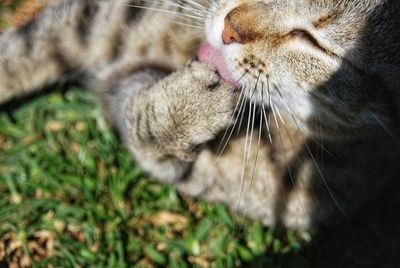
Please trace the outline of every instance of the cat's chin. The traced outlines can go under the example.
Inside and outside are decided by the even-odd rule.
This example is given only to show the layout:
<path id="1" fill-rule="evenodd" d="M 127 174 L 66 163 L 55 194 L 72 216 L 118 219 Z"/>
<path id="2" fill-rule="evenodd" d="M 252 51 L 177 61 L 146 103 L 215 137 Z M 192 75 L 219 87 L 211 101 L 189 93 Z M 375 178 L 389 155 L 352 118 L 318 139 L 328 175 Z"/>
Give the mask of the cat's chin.
<path id="1" fill-rule="evenodd" d="M 198 52 L 198 58 L 200 62 L 208 63 L 215 66 L 216 67 L 218 72 L 223 79 L 230 84 L 236 87 L 238 87 L 239 86 L 237 82 L 232 76 L 226 64 L 224 57 L 220 51 L 208 43 L 207 43 L 201 47 Z"/>

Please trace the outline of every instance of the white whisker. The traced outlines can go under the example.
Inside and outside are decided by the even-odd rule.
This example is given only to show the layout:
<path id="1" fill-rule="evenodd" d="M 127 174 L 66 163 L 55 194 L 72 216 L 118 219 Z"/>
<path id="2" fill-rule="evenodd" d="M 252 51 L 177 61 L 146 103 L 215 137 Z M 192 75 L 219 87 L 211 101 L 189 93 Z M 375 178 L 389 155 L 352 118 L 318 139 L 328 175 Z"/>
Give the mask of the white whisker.
<path id="1" fill-rule="evenodd" d="M 255 102 L 253 102 L 254 95 L 258 85 L 260 75 L 259 75 L 253 91 L 249 101 L 249 110 L 250 114 L 248 120 L 247 128 L 246 133 L 245 156 L 243 165 L 242 169 L 241 186 L 239 199 L 238 208 L 240 208 L 240 205 L 243 197 L 244 191 L 244 180 L 245 182 L 247 163 L 248 163 L 251 156 L 251 151 L 252 147 L 254 130 L 255 122 L 256 110 L 257 106 Z M 243 222 L 245 213 L 247 209 L 247 204 L 245 203 L 241 218 L 240 229 Z M 249 191 L 251 190 L 251 187 L 255 172 L 256 164 L 257 163 L 255 163 L 250 184 Z M 251 125 L 250 138 L 248 148 L 247 145 L 248 136 L 249 128 L 249 124 L 251 120 Z M 260 143 L 259 145 L 258 143 L 257 152 L 257 159 L 258 157 L 258 152 Z M 246 153 L 246 146 L 247 148 L 247 156 Z"/>
<path id="2" fill-rule="evenodd" d="M 246 131 L 245 147 L 243 157 L 243 162 L 241 174 L 240 184 L 240 188 L 239 201 L 237 206 L 237 210 L 239 210 L 241 203 L 243 195 L 244 189 L 244 184 L 246 172 L 246 166 L 248 157 L 248 153 L 249 147 L 248 149 L 249 142 L 250 128 L 252 109 L 252 103 L 253 102 L 249 101 L 249 108 L 250 116 L 249 114 L 248 121 Z"/>
<path id="3" fill-rule="evenodd" d="M 226 147 L 231 137 L 233 131 L 236 125 L 236 123 L 238 119 L 238 117 L 234 118 L 236 112 L 239 106 L 239 102 L 240 103 L 240 107 L 238 113 L 240 114 L 242 110 L 243 104 L 245 102 L 245 98 L 243 95 L 243 89 L 240 94 L 239 98 L 237 102 L 232 116 L 229 125 L 231 125 L 233 120 L 235 119 L 235 121 L 232 128 L 231 127 L 231 131 L 225 143 L 224 142 L 225 139 L 228 133 L 230 128 L 227 128 L 225 131 L 218 148 L 217 151 L 217 152 L 221 152 L 218 154 L 221 155 Z M 223 143 L 224 145 L 221 151 L 220 150 Z"/>
<path id="4" fill-rule="evenodd" d="M 165 3 L 169 5 L 170 6 L 178 7 L 178 8 L 189 11 L 195 13 L 201 13 L 197 15 L 204 16 L 209 14 L 209 13 L 203 10 L 199 10 L 192 7 L 179 4 L 172 2 L 174 1 L 164 0 L 140 0 L 144 2 L 154 3 L 158 3 L 160 4 Z"/>
<path id="5" fill-rule="evenodd" d="M 370 113 L 375 119 L 389 135 L 397 144 L 400 144 L 400 138 L 391 130 L 387 127 L 384 123 L 375 113 L 371 111 Z"/>
<path id="6" fill-rule="evenodd" d="M 261 96 L 262 113 L 264 116 L 264 120 L 266 125 L 268 137 L 270 143 L 272 146 L 272 138 L 270 129 L 270 125 L 268 121 L 267 123 L 267 118 L 265 106 L 264 101 L 264 85 L 262 82 L 262 91 L 260 92 Z"/>
<path id="7" fill-rule="evenodd" d="M 207 9 L 207 8 L 195 1 L 191 0 L 182 0 L 193 5 L 194 6 L 196 6 L 201 9 Z"/>
<path id="8" fill-rule="evenodd" d="M 349 219 L 337 200 L 328 184 L 326 179 L 322 172 L 322 171 L 318 165 L 316 160 L 309 145 L 308 144 L 306 138 L 299 125 L 290 108 L 284 100 L 284 98 L 280 98 L 281 103 L 284 103 L 290 114 L 293 121 L 304 140 L 304 143 L 309 154 L 322 180 L 325 187 L 333 200 L 335 204 L 344 216 L 345 218 L 349 220 Z"/>
<path id="9" fill-rule="evenodd" d="M 259 151 L 261 143 L 262 132 L 263 114 L 260 110 L 260 115 L 259 130 L 257 146 L 256 156 L 255 160 L 255 164 L 253 170 L 253 172 L 250 183 L 250 191 L 253 185 L 254 180 L 255 172 L 257 165 L 259 155 Z"/>
<path id="10" fill-rule="evenodd" d="M 218 158 L 216 159 L 218 160 L 224 151 L 233 133 L 238 121 L 239 117 L 243 118 L 243 115 L 245 110 L 244 105 L 245 101 L 245 97 L 243 94 L 244 90 L 242 90 L 240 95 L 239 100 L 242 98 L 242 101 L 238 112 L 238 116 L 235 120 L 233 127 L 232 126 L 231 131 L 222 149 L 219 154 Z M 236 83 L 238 83 L 248 72 L 247 70 L 239 79 Z M 219 151 L 220 147 L 223 142 L 225 136 L 226 136 L 224 133 L 224 137 L 222 139 L 220 146 L 219 146 L 217 151 Z M 241 123 L 238 128 L 238 131 L 240 131 L 241 125 Z M 227 133 L 228 129 L 224 132 Z M 236 111 L 236 106 L 235 109 Z"/>
<path id="11" fill-rule="evenodd" d="M 205 18 L 197 16 L 181 13 L 174 11 L 162 9 L 157 8 L 149 7 L 134 5 L 127 4 L 123 6 L 125 6 L 135 8 L 137 8 L 149 10 L 162 12 L 167 14 L 176 15 L 180 16 L 187 17 L 199 20 L 200 21 L 205 21 Z"/>
<path id="12" fill-rule="evenodd" d="M 295 180 L 290 167 L 286 148 L 283 141 L 280 131 L 280 129 L 278 121 L 275 110 L 274 109 L 274 105 L 273 105 L 270 107 L 275 121 L 278 132 L 279 139 L 281 144 L 285 159 L 288 172 L 291 182 L 294 188 L 296 185 Z M 299 194 L 296 191 L 297 198 L 302 211 L 304 217 L 306 215 L 305 212 L 303 205 L 300 198 Z"/>
<path id="13" fill-rule="evenodd" d="M 189 27 L 198 29 L 202 29 L 203 31 L 204 27 L 192 25 L 186 23 L 178 22 L 172 22 L 172 23 L 180 25 Z"/>

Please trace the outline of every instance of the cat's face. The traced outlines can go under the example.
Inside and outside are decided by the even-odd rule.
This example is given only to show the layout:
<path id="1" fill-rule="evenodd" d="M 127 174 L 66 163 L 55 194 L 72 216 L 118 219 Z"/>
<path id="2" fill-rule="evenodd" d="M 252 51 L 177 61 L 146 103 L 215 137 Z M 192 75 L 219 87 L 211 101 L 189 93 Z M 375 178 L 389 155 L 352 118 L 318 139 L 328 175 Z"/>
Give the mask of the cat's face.
<path id="1" fill-rule="evenodd" d="M 366 1 L 354 0 L 336 1 L 328 0 L 220 0 L 211 5 L 211 14 L 206 23 L 206 34 L 208 42 L 222 53 L 232 78 L 239 83 L 247 97 L 267 106 L 278 114 L 282 114 L 305 131 L 335 138 L 358 134 L 362 130 L 381 128 L 381 123 L 392 121 L 387 97 L 394 88 L 390 73 L 398 69 L 400 58 L 400 49 L 394 51 L 394 41 L 400 42 L 399 35 L 392 33 L 400 24 L 394 17 L 400 12 L 399 4 L 395 1 L 373 0 Z"/>

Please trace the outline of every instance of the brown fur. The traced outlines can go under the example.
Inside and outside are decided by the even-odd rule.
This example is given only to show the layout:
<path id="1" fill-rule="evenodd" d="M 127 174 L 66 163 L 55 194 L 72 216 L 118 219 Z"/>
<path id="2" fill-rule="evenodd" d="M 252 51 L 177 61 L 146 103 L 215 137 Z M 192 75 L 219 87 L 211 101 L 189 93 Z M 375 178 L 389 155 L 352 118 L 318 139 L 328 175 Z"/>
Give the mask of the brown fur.
<path id="1" fill-rule="evenodd" d="M 109 1 L 80 1 L 66 0 L 47 9 L 33 23 L 0 36 L 0 100 L 4 101 L 54 81 L 67 74 L 81 78 L 101 96 L 106 106 L 106 113 L 136 158 L 146 170 L 166 182 L 174 183 L 180 191 L 211 200 L 223 202 L 253 218 L 258 218 L 268 225 L 282 224 L 289 227 L 302 228 L 317 224 L 333 224 L 353 215 L 365 202 L 372 199 L 387 186 L 398 171 L 399 146 L 392 132 L 398 131 L 399 103 L 397 75 L 400 65 L 400 34 L 396 33 L 400 25 L 398 17 L 400 6 L 396 1 L 325 1 L 319 0 L 281 1 L 225 0 L 209 7 L 212 13 L 206 20 L 206 39 L 224 53 L 228 67 L 241 86 L 241 91 L 234 90 L 219 78 L 212 66 L 195 62 L 182 68 L 204 39 L 202 32 L 175 22 L 188 23 L 188 19 L 150 10 L 135 9 Z M 241 43 L 222 44 L 222 27 L 227 16 L 233 28 L 243 38 Z M 184 14 L 184 10 L 155 3 L 150 6 Z M 233 124 L 236 128 L 223 153 L 218 150 L 232 131 Z M 140 1 L 120 1 L 126 4 L 145 5 Z M 234 114 L 235 108 L 242 107 L 242 114 Z"/>

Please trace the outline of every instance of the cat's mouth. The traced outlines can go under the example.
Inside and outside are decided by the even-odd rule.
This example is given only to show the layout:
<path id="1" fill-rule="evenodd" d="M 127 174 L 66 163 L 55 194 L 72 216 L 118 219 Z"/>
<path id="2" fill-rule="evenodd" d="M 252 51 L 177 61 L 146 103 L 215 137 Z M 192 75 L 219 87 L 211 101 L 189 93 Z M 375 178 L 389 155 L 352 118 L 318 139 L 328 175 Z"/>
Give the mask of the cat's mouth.
<path id="1" fill-rule="evenodd" d="M 198 58 L 200 62 L 208 63 L 213 65 L 216 67 L 218 72 L 223 79 L 232 85 L 236 87 L 238 86 L 237 82 L 232 76 L 226 64 L 223 54 L 217 49 L 208 43 L 207 43 L 201 47 L 198 53 Z"/>

